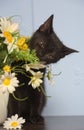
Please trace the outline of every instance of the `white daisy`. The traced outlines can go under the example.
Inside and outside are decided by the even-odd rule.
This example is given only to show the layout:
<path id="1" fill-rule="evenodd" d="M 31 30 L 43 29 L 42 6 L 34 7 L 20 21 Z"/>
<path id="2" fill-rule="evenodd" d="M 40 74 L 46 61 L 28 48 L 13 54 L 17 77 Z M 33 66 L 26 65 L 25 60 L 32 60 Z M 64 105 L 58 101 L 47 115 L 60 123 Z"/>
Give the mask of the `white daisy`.
<path id="1" fill-rule="evenodd" d="M 25 64 L 25 68 L 27 72 L 28 71 L 31 69 L 29 68 L 33 69 L 37 69 L 37 70 L 41 69 L 46 68 L 46 65 L 44 65 L 40 63 L 34 63 L 36 64 L 29 63 L 31 64 Z"/>
<path id="2" fill-rule="evenodd" d="M 14 43 L 17 39 L 17 35 L 12 35 L 15 34 L 17 31 L 18 33 L 19 28 L 18 30 L 19 26 L 18 23 L 15 23 L 9 19 L 5 18 L 1 18 L 0 21 L 0 29 L 2 33 L 0 33 L 1 38 L 2 37 L 5 37 L 5 39 L 4 43 L 7 44 L 8 51 L 9 53 L 9 50 L 12 52 L 14 48 L 15 50 L 16 46 Z M 11 51 L 10 49 L 11 47 Z"/>
<path id="3" fill-rule="evenodd" d="M 32 71 L 32 75 L 33 75 L 31 78 L 30 82 L 28 84 L 30 85 L 31 84 L 34 89 L 39 87 L 42 82 L 43 82 L 41 78 L 43 77 L 43 73 L 39 72 L 41 71 L 36 72 Z"/>
<path id="4" fill-rule="evenodd" d="M 13 33 L 18 31 L 19 25 L 20 24 L 16 23 L 9 19 L 4 17 L 5 18 L 0 18 L 0 28 L 3 33 L 6 31 L 7 32 Z"/>
<path id="5" fill-rule="evenodd" d="M 13 93 L 15 91 L 15 87 L 18 87 L 19 83 L 18 79 L 17 78 L 16 76 L 15 78 L 15 73 L 5 73 L 5 74 L 1 76 L 0 81 L 0 89 L 3 93 L 7 91 L 10 93 Z"/>
<path id="6" fill-rule="evenodd" d="M 19 118 L 17 114 L 16 113 L 15 115 L 10 118 L 6 118 L 8 119 L 3 123 L 3 127 L 7 129 L 21 129 L 23 123 L 24 125 L 25 121 L 26 120 L 21 117 Z"/>

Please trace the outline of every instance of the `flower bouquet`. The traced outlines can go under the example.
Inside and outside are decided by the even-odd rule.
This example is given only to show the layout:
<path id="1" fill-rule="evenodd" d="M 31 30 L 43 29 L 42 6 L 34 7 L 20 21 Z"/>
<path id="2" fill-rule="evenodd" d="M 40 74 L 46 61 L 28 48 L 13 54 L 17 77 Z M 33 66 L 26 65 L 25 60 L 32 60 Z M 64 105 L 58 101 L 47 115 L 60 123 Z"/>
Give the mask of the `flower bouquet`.
<path id="1" fill-rule="evenodd" d="M 18 72 L 23 74 L 26 75 L 25 71 L 26 72 L 29 72 L 31 74 L 30 79 L 31 80 L 27 83 L 30 85 L 30 83 L 35 90 L 37 88 L 39 91 L 39 87 L 42 82 L 43 75 L 44 74 L 38 70 L 46 67 L 47 66 L 42 63 L 40 63 L 39 59 L 36 54 L 36 51 L 34 50 L 31 51 L 29 47 L 30 41 L 31 43 L 31 39 L 30 37 L 26 37 L 20 34 L 19 24 L 13 21 L 12 18 L 13 17 L 5 18 L 7 17 L 3 17 L 1 18 L 0 19 L 0 92 L 1 90 L 3 94 L 4 93 L 7 91 L 13 94 L 13 91 L 14 93 L 16 87 L 19 87 L 19 80 L 17 78 L 17 74 Z M 46 76 L 47 76 L 49 80 L 51 76 L 52 78 L 50 71 L 48 71 Z M 38 71 L 35 72 L 34 69 L 37 69 Z M 20 60 L 21 62 L 19 62 Z M 22 64 L 20 63 L 22 62 Z"/>

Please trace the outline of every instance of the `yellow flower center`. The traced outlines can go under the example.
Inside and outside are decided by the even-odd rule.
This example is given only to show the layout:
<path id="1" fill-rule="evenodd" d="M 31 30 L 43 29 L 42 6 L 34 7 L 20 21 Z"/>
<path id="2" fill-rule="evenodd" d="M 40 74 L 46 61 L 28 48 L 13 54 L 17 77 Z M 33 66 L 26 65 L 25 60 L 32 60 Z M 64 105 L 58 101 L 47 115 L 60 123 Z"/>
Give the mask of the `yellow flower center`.
<path id="1" fill-rule="evenodd" d="M 10 72 L 11 71 L 10 66 L 6 65 L 3 67 L 4 72 Z"/>
<path id="2" fill-rule="evenodd" d="M 19 125 L 18 122 L 15 121 L 11 123 L 12 128 L 13 127 L 17 127 Z"/>
<path id="3" fill-rule="evenodd" d="M 6 78 L 3 80 L 3 84 L 6 86 L 8 86 L 10 83 L 10 78 Z"/>
<path id="4" fill-rule="evenodd" d="M 6 31 L 3 32 L 5 33 L 3 33 L 8 42 L 11 43 L 13 39 L 13 38 L 10 32 Z"/>

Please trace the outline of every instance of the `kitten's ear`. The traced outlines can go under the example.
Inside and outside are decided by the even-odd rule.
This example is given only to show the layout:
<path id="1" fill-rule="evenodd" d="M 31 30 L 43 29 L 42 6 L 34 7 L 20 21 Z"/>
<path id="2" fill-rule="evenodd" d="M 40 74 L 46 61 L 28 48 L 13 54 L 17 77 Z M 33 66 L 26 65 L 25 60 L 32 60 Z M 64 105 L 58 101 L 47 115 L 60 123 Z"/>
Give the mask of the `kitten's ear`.
<path id="1" fill-rule="evenodd" d="M 39 27 L 39 31 L 44 32 L 49 34 L 53 29 L 52 25 L 53 27 L 52 23 L 53 25 L 53 15 L 52 15 L 43 23 L 45 24 L 43 24 Z"/>
<path id="2" fill-rule="evenodd" d="M 72 53 L 77 52 L 78 52 L 78 51 L 71 48 L 67 47 L 64 45 L 63 44 L 62 51 L 62 55 L 63 57 Z"/>

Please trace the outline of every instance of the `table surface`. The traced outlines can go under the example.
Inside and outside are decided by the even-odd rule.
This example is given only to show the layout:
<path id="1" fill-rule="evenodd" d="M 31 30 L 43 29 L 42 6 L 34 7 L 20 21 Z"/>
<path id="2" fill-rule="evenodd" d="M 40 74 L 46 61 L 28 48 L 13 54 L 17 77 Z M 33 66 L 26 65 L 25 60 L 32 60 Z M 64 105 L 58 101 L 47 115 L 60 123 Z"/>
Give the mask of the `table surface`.
<path id="1" fill-rule="evenodd" d="M 44 122 L 40 122 L 36 124 L 28 124 L 21 129 L 24 130 L 84 130 L 84 116 L 58 116 L 54 117 L 44 117 Z M 0 128 L 0 129 L 1 130 L 6 130 L 1 127 Z"/>

